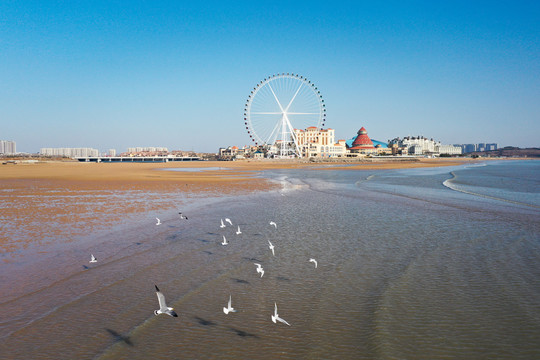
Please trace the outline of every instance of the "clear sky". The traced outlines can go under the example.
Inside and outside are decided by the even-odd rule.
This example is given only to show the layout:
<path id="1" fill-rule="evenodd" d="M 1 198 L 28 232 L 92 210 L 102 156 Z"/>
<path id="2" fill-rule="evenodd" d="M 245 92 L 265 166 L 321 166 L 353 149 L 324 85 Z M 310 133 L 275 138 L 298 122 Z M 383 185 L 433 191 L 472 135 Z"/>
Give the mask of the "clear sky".
<path id="1" fill-rule="evenodd" d="M 36 152 L 42 147 L 92 147 L 104 151 L 112 147 L 121 152 L 135 146 L 164 146 L 174 149 L 214 152 L 220 147 L 251 144 L 242 119 L 244 105 L 251 90 L 260 80 L 275 73 L 290 72 L 306 76 L 319 87 L 327 108 L 327 127 L 335 128 L 338 139 L 350 139 L 364 125 L 372 138 L 384 141 L 397 137 L 421 135 L 449 144 L 460 143 L 496 142 L 501 146 L 540 147 L 540 1 L 246 1 L 20 1 L 2 0 L 0 6 L 0 139 L 17 141 L 17 151 Z"/>

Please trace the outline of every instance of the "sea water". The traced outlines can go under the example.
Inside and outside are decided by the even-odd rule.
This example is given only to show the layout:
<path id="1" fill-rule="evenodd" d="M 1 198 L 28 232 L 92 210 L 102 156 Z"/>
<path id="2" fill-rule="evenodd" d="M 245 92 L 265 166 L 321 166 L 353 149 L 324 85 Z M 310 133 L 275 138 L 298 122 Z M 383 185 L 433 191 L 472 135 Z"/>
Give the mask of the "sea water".
<path id="1" fill-rule="evenodd" d="M 212 358 L 299 359 L 529 359 L 540 357 L 540 161 L 499 161 L 465 166 L 400 170 L 273 170 L 260 174 L 283 185 L 278 192 L 205 200 L 183 209 L 189 220 L 162 216 L 162 227 L 137 225 L 94 239 L 114 255 L 87 269 L 83 268 L 40 290 L 2 304 L 0 358 L 193 359 Z M 152 314 L 158 307 L 153 284 L 157 284 L 180 317 Z M 280 314 L 291 326 L 270 321 L 276 303 Z M 236 313 L 223 314 L 230 294 Z M 220 219 L 230 218 L 235 225 L 220 229 Z M 260 263 L 266 272 L 262 278 L 253 263 Z M 275 247 L 275 257 L 268 248 L 269 240 Z M 224 235 L 230 245 L 220 245 Z M 310 258 L 319 261 L 316 269 Z M 235 234 L 239 225 L 243 234 Z"/>

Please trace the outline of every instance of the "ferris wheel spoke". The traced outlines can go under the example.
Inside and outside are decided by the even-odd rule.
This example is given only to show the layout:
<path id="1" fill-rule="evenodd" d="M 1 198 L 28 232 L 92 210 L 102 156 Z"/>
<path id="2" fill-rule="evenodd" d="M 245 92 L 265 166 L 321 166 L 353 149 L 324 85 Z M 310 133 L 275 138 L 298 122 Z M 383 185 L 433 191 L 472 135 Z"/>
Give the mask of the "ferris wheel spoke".
<path id="1" fill-rule="evenodd" d="M 287 112 L 287 115 L 317 115 L 321 114 L 319 112 L 315 113 L 308 113 L 292 112 Z"/>
<path id="2" fill-rule="evenodd" d="M 265 115 L 281 115 L 284 113 L 280 112 L 253 112 L 250 114 Z"/>
<path id="3" fill-rule="evenodd" d="M 278 122 L 277 121 L 274 127 L 274 128 L 268 137 L 265 141 L 265 143 L 270 143 L 270 141 L 274 136 L 274 132 L 275 134 L 281 124 L 281 121 Z M 277 133 L 276 136 L 277 138 Z"/>
<path id="4" fill-rule="evenodd" d="M 285 111 L 286 113 L 295 99 L 299 92 L 302 87 L 302 84 L 300 84 L 300 85 L 296 91 L 294 95 L 285 109 Z"/>
<path id="5" fill-rule="evenodd" d="M 269 82 L 268 84 L 270 89 L 274 97 L 282 112 L 284 112 L 284 110 L 275 93 L 271 85 L 270 84 Z"/>

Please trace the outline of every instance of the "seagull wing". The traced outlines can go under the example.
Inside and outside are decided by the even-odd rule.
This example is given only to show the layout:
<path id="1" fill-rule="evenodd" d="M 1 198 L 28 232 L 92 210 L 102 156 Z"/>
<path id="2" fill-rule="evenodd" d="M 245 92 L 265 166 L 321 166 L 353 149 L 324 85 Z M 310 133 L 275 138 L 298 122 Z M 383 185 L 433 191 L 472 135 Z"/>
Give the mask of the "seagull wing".
<path id="1" fill-rule="evenodd" d="M 231 294 L 228 302 L 228 308 L 231 309 L 232 308 L 231 305 L 232 301 L 231 296 Z"/>
<path id="2" fill-rule="evenodd" d="M 163 294 L 155 284 L 156 292 L 160 308 L 160 311 L 165 312 L 163 313 L 170 311 L 167 306 L 166 303 L 165 298 Z"/>
<path id="3" fill-rule="evenodd" d="M 289 326 L 291 326 L 288 322 L 278 316 L 276 316 L 276 320 L 277 320 Z"/>
<path id="4" fill-rule="evenodd" d="M 278 317 L 277 308 L 277 303 L 275 303 L 274 316 L 277 317 Z"/>

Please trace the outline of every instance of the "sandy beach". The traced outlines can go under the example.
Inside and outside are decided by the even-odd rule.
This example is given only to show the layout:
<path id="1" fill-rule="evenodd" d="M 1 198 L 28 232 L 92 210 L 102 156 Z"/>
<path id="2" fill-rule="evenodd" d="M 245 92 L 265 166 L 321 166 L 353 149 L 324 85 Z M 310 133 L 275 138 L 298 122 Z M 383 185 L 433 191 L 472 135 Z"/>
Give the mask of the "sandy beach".
<path id="1" fill-rule="evenodd" d="M 3 222 L 0 238 L 0 254 L 14 254 L 32 244 L 44 245 L 60 237 L 64 242 L 97 229 L 106 229 L 127 216 L 160 210 L 178 208 L 181 204 L 173 195 L 181 194 L 185 199 L 209 196 L 244 194 L 255 191 L 265 191 L 276 189 L 279 185 L 254 175 L 264 170 L 289 168 L 306 169 L 339 169 L 362 170 L 452 166 L 474 161 L 470 159 L 423 159 L 415 161 L 373 161 L 337 163 L 314 163 L 295 161 L 176 162 L 162 163 L 117 163 L 49 162 L 9 164 L 0 166 L 0 200 L 3 205 L 0 212 Z M 3 262 L 12 261 L 11 256 L 3 256 Z M 165 169 L 186 170 L 191 171 L 165 171 Z"/>
<path id="2" fill-rule="evenodd" d="M 89 163 L 67 162 L 0 165 L 1 237 L 0 310 L 8 316 L 0 321 L 0 353 L 15 359 L 95 359 L 190 358 L 258 358 L 262 359 L 337 358 L 406 358 L 478 358 L 494 347 L 501 358 L 515 359 L 515 353 L 537 354 L 538 326 L 528 309 L 537 308 L 537 258 L 538 220 L 533 195 L 521 195 L 513 189 L 536 189 L 537 165 L 510 161 L 453 167 L 465 163 L 454 159 L 427 159 L 406 162 L 318 163 L 292 161 L 159 163 Z M 180 318 L 153 315 L 157 305 L 154 285 L 158 285 Z M 488 186 L 465 194 L 442 184 L 447 181 L 458 187 L 475 181 Z M 275 305 L 292 327 L 272 323 L 270 316 Z M 221 310 L 231 295 L 237 314 L 225 315 Z M 500 181 L 509 174 L 520 174 L 520 183 Z M 255 272 L 254 262 L 264 265 L 264 278 Z M 220 219 L 230 218 L 235 226 L 220 227 Z M 395 172 L 392 168 L 442 167 Z M 509 186 L 510 191 L 491 190 L 492 184 Z M 268 240 L 277 247 L 275 255 L 269 251 Z M 440 341 L 441 337 L 453 339 L 448 347 Z M 181 211 L 190 218 L 184 221 L 177 214 Z M 95 254 L 98 263 L 90 263 L 90 254 Z M 229 246 L 221 245 L 222 237 L 229 239 Z M 318 259 L 318 269 L 307 259 Z M 514 343 L 505 342 L 511 332 Z M 414 349 L 402 346 L 414 342 Z M 501 299 L 501 288 L 508 296 Z M 433 332 L 433 323 L 441 333 Z"/>

